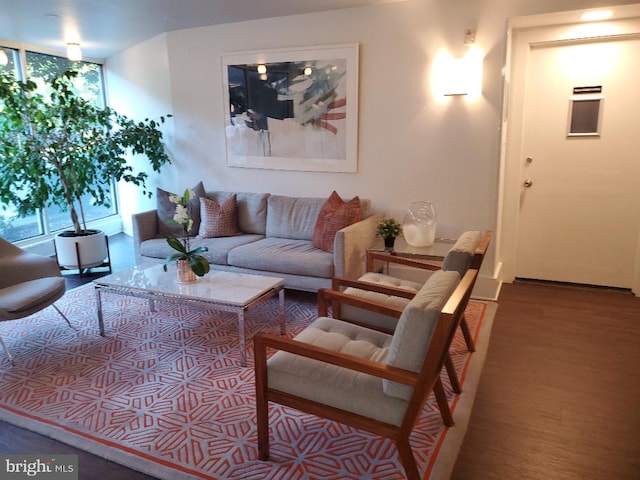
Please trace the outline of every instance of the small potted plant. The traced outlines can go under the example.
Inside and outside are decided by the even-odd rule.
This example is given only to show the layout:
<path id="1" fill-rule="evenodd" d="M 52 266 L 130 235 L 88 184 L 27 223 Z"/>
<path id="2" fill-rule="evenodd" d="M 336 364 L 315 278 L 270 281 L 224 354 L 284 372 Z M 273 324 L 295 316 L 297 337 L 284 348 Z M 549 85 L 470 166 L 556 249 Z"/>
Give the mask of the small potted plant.
<path id="1" fill-rule="evenodd" d="M 384 241 L 385 249 L 389 251 L 393 250 L 395 239 L 402 231 L 402 227 L 400 223 L 393 218 L 385 218 L 378 223 L 376 232 L 377 236 L 381 237 Z"/>
<path id="2" fill-rule="evenodd" d="M 174 236 L 167 239 L 169 246 L 178 252 L 167 257 L 163 269 L 166 273 L 167 269 L 167 264 L 172 263 L 177 261 L 177 277 L 179 283 L 191 283 L 196 281 L 196 276 L 202 277 L 210 271 L 210 265 L 207 259 L 199 254 L 208 251 L 207 246 L 201 246 L 191 249 L 190 238 L 189 232 L 193 224 L 189 209 L 189 202 L 196 194 L 187 188 L 182 196 L 173 194 L 169 195 L 169 200 L 176 205 L 176 212 L 173 218 L 174 221 L 182 226 L 184 234 L 182 240 Z"/>

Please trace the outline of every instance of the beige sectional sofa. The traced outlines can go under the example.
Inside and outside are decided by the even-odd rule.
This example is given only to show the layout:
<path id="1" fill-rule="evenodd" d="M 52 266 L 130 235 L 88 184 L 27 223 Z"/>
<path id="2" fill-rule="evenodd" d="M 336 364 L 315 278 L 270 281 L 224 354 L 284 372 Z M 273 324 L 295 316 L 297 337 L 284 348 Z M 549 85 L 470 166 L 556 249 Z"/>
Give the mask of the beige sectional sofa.
<path id="1" fill-rule="evenodd" d="M 205 244 L 209 250 L 204 255 L 209 261 L 212 269 L 284 277 L 286 288 L 308 291 L 331 287 L 331 278 L 337 275 L 355 279 L 364 273 L 366 249 L 374 244 L 377 224 L 384 214 L 371 214 L 371 200 L 361 199 L 361 220 L 341 229 L 335 234 L 332 253 L 315 247 L 312 241 L 317 220 L 326 198 L 291 197 L 260 193 L 212 191 L 205 195 L 221 205 L 235 193 L 236 197 L 239 235 L 210 238 L 192 237 L 191 248 Z M 166 236 L 160 235 L 158 211 L 152 210 L 133 215 L 134 246 L 137 263 L 152 262 L 164 262 L 165 257 L 176 252 L 167 245 Z"/>

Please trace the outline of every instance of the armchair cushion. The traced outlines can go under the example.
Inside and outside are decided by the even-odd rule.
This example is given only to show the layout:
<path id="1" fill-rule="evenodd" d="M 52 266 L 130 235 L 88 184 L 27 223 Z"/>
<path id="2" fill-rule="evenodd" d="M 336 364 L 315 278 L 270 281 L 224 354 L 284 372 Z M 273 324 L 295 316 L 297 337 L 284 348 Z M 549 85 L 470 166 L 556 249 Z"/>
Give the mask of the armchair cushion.
<path id="1" fill-rule="evenodd" d="M 345 303 L 340 306 L 340 317 L 344 319 L 359 322 L 376 329 L 383 329 L 391 331 L 395 330 L 397 323 L 397 319 L 389 316 L 382 313 L 374 312 L 352 305 Z M 423 284 L 375 272 L 366 272 L 359 280 L 365 282 L 406 290 L 409 292 L 415 293 L 420 290 Z M 344 289 L 344 294 L 355 296 L 401 309 L 404 309 L 411 300 L 403 297 L 376 292 L 369 290 L 351 287 Z"/>
<path id="2" fill-rule="evenodd" d="M 443 270 L 456 270 L 462 277 L 469 268 L 471 264 L 472 258 L 476 248 L 480 242 L 481 238 L 481 232 L 477 231 L 467 231 L 462 234 L 447 254 L 443 262 L 442 267 Z"/>
<path id="3" fill-rule="evenodd" d="M 37 311 L 54 302 L 65 294 L 65 280 L 61 277 L 45 277 L 39 279 L 31 280 L 0 289 L 0 320 L 5 320 L 19 318 L 26 316 Z"/>
<path id="4" fill-rule="evenodd" d="M 337 366 L 285 352 L 280 350 L 267 361 L 268 371 L 268 386 L 272 388 L 338 408 L 370 417 L 396 425 L 400 425 L 408 404 L 400 399 L 387 396 L 383 392 L 382 379 Z M 295 340 L 377 362 L 384 362 L 391 339 L 389 335 L 328 317 L 320 317 L 296 336 Z"/>
<path id="5" fill-rule="evenodd" d="M 440 271 L 433 273 L 407 306 L 399 319 L 389 347 L 386 363 L 404 369 L 419 372 L 421 367 L 442 308 L 461 279 L 457 271 Z M 383 379 L 384 393 L 388 395 L 409 401 L 413 388 Z"/>
<path id="6" fill-rule="evenodd" d="M 358 279 L 361 281 L 378 284 L 403 289 L 412 292 L 417 292 L 423 287 L 423 283 L 416 282 L 376 272 L 367 272 Z"/>

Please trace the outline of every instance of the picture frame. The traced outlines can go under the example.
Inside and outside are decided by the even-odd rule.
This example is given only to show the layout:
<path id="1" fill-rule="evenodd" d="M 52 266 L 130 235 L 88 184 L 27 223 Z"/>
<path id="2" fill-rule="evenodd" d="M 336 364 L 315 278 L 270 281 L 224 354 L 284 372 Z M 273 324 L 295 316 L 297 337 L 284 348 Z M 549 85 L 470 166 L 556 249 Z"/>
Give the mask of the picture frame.
<path id="1" fill-rule="evenodd" d="M 226 163 L 231 167 L 305 171 L 357 173 L 358 116 L 358 43 L 332 46 L 319 46 L 226 53 L 221 56 L 225 131 Z"/>
<path id="2" fill-rule="evenodd" d="M 599 137 L 601 128 L 604 97 L 601 95 L 594 96 L 590 95 L 588 96 L 572 97 L 569 101 L 569 110 L 567 132 L 567 137 Z"/>

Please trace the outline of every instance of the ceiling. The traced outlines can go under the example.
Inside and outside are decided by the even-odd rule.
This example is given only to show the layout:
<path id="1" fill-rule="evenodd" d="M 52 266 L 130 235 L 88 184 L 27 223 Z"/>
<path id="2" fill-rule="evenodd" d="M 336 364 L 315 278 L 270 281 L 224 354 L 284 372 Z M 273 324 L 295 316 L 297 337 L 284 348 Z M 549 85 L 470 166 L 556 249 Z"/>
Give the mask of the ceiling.
<path id="1" fill-rule="evenodd" d="M 403 0 L 0 0 L 0 44 L 7 46 L 19 45 L 64 53 L 66 43 L 80 43 L 85 58 L 104 59 L 133 45 L 164 32 L 188 28 L 316 12 L 394 2 Z"/>

